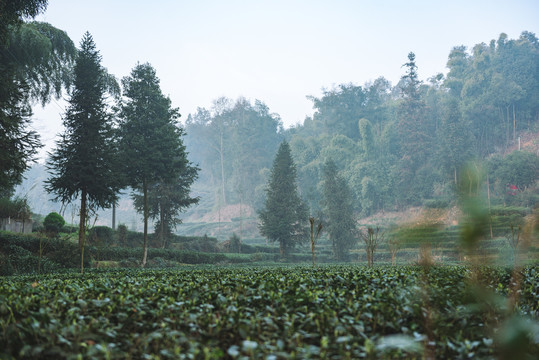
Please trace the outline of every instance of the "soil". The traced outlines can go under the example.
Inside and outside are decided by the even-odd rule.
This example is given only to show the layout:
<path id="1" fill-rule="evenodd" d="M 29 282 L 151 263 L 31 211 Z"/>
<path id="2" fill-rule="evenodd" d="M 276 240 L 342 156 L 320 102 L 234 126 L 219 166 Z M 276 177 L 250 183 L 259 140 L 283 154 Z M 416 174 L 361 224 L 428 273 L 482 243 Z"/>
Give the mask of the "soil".
<path id="1" fill-rule="evenodd" d="M 521 151 L 523 150 L 537 154 L 539 157 L 539 132 L 534 133 L 530 131 L 528 132 L 524 132 L 520 134 Z M 518 141 L 516 141 L 514 145 L 508 148 L 505 154 L 510 153 L 518 149 Z"/>

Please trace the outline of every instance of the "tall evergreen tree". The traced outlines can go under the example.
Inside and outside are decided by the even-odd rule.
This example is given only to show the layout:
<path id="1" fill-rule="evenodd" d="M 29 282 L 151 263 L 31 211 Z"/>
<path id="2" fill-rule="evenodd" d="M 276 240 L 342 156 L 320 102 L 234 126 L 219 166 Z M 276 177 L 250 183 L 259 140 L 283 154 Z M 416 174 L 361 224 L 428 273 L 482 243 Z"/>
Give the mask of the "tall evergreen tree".
<path id="1" fill-rule="evenodd" d="M 420 88 L 421 82 L 418 77 L 417 68 L 415 61 L 415 55 L 412 51 L 408 56 L 409 63 L 404 64 L 407 70 L 406 74 L 402 78 L 402 92 L 403 98 L 398 110 L 399 124 L 399 128 L 401 139 L 401 145 L 402 157 L 408 159 L 409 164 L 414 172 L 427 160 L 428 144 L 427 124 L 425 122 L 426 105 L 421 96 Z"/>
<path id="2" fill-rule="evenodd" d="M 401 79 L 401 89 L 403 98 L 398 109 L 398 121 L 400 140 L 401 157 L 399 158 L 398 170 L 395 175 L 397 179 L 398 194 L 401 199 L 401 203 L 412 203 L 417 200 L 413 187 L 417 171 L 425 164 L 428 158 L 428 152 L 430 147 L 425 114 L 426 108 L 425 104 L 421 97 L 420 88 L 421 83 L 418 77 L 417 68 L 415 61 L 415 54 L 411 51 L 408 56 L 408 62 L 404 64 L 407 70 L 406 74 Z"/>
<path id="3" fill-rule="evenodd" d="M 50 178 L 46 182 L 46 191 L 56 194 L 56 199 L 64 203 L 73 201 L 80 197 L 80 210 L 79 245 L 81 249 L 81 271 L 83 271 L 83 259 L 87 217 L 89 208 L 105 208 L 111 206 L 116 197 L 118 186 L 114 170 L 115 164 L 115 149 L 113 140 L 112 117 L 108 111 L 106 100 L 107 92 L 109 88 L 110 77 L 101 65 L 101 56 L 97 50 L 91 35 L 87 32 L 82 39 L 74 71 L 74 82 L 69 101 L 69 105 L 63 120 L 65 130 L 50 156 L 47 166 L 51 174 Z"/>
<path id="4" fill-rule="evenodd" d="M 182 140 L 183 131 L 178 125 L 177 120 L 180 115 L 177 108 L 172 108 L 170 99 L 162 94 L 155 69 L 148 63 L 136 65 L 129 76 L 122 79 L 125 101 L 121 106 L 120 121 L 120 145 L 125 174 L 129 184 L 134 191 L 133 195 L 140 195 L 142 204 L 141 208 L 144 219 L 144 253 L 141 266 L 146 266 L 148 243 L 148 218 L 154 214 L 162 214 L 161 224 L 165 225 L 165 221 L 172 222 L 172 217 L 181 209 L 197 201 L 188 196 L 189 187 L 196 177 L 197 169 L 188 160 Z M 175 196 L 179 194 L 179 199 L 170 199 L 165 189 L 174 189 Z M 157 209 L 152 213 L 152 205 Z"/>
<path id="5" fill-rule="evenodd" d="M 342 261 L 347 260 L 349 251 L 356 242 L 355 230 L 356 226 L 354 216 L 351 191 L 345 179 L 339 174 L 336 166 L 332 159 L 328 159 L 324 164 L 323 173 L 323 209 L 326 220 L 324 221 L 326 224 L 325 228 L 330 238 L 334 255 L 338 260 Z"/>
<path id="6" fill-rule="evenodd" d="M 271 240 L 279 243 L 281 256 L 286 257 L 296 244 L 307 239 L 308 234 L 306 224 L 308 220 L 308 215 L 306 207 L 300 197 L 298 193 L 296 181 L 296 167 L 293 161 L 289 144 L 284 140 L 280 146 L 273 162 L 270 176 L 266 190 L 266 200 L 264 208 L 259 213 L 259 217 L 260 221 L 259 228 L 261 234 Z"/>

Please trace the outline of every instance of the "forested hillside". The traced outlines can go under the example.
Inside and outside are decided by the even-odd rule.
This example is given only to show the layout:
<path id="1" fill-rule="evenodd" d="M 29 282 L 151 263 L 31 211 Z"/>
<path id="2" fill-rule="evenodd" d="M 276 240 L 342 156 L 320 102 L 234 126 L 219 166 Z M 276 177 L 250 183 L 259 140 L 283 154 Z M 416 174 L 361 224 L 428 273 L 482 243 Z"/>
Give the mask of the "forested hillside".
<path id="1" fill-rule="evenodd" d="M 193 235 L 207 234 L 225 239 L 234 231 L 249 237 L 258 237 L 256 212 L 263 207 L 271 163 L 283 138 L 289 142 L 297 169 L 299 190 L 312 215 L 322 218 L 323 180 L 323 163 L 331 159 L 351 190 L 355 217 L 366 217 L 381 211 L 403 210 L 411 206 L 421 206 L 435 203 L 449 206 L 454 200 L 454 190 L 461 177 L 460 170 L 467 161 L 476 160 L 483 164 L 493 203 L 531 207 L 538 201 L 537 180 L 539 176 L 539 42 L 535 34 L 524 31 L 518 39 L 509 39 L 502 33 L 497 40 L 479 44 L 470 49 L 458 45 L 449 52 L 446 75 L 436 74 L 424 81 L 419 80 L 421 72 L 413 53 L 403 60 L 402 77 L 399 83 L 394 85 L 382 77 L 362 85 L 347 83 L 324 91 L 321 97 L 310 97 L 315 112 L 302 123 L 285 130 L 280 117 L 259 100 L 218 98 L 210 109 L 199 108 L 197 112 L 184 117 L 185 143 L 189 159 L 200 168 L 199 178 L 193 187 L 193 194 L 200 197 L 200 203 L 183 214 L 184 221 L 193 224 L 180 227 L 178 232 Z M 17 192 L 29 198 L 32 207 L 43 214 L 59 208 L 45 199 L 40 184 L 46 176 L 43 168 L 37 164 Z M 118 221 L 136 229 L 142 222 L 125 195 L 118 209 Z M 100 212 L 98 224 L 110 225 L 111 214 L 109 210 Z"/>
<path id="2" fill-rule="evenodd" d="M 195 188 L 207 195 L 206 211 L 216 210 L 230 204 L 242 203 L 257 209 L 261 207 L 270 165 L 280 141 L 285 138 L 289 141 L 298 171 L 298 186 L 313 215 L 320 212 L 322 165 L 328 158 L 332 159 L 352 190 L 354 210 L 363 217 L 382 210 L 398 210 L 432 201 L 451 202 L 455 185 L 461 179 L 460 168 L 469 160 L 481 160 L 488 174 L 490 190 L 497 201 L 527 206 L 534 205 L 539 166 L 537 153 L 524 148 L 520 153 L 504 156 L 518 147 L 519 137 L 537 138 L 539 115 L 539 42 L 534 34 L 524 31 L 518 39 L 509 39 L 503 34 L 488 43 L 478 44 L 471 49 L 461 46 L 454 47 L 448 54 L 447 74 L 435 74 L 426 81 L 420 81 L 421 69 L 417 67 L 414 53 L 403 59 L 402 78 L 395 86 L 382 77 L 362 85 L 343 84 L 324 91 L 320 98 L 311 97 L 314 113 L 300 125 L 284 130 L 278 116 L 260 101 L 217 99 L 211 109 L 199 109 L 197 113 L 190 115 L 185 124 L 187 150 L 192 161 L 199 164 L 202 173 Z M 507 194 L 507 185 L 517 186 L 517 191 Z"/>

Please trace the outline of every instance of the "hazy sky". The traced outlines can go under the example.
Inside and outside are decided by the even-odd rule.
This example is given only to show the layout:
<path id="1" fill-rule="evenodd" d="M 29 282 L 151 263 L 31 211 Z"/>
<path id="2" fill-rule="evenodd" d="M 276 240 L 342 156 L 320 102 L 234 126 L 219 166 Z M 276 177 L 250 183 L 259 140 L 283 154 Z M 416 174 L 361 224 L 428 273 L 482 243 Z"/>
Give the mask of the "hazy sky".
<path id="1" fill-rule="evenodd" d="M 266 103 L 272 112 L 280 114 L 285 126 L 302 123 L 306 115 L 312 115 L 312 103 L 306 99 L 307 95 L 320 96 L 323 88 L 352 82 L 360 86 L 383 75 L 395 85 L 404 71 L 401 67 L 410 51 L 415 52 L 420 78 L 426 79 L 440 72 L 445 72 L 447 57 L 452 47 L 462 45 L 469 47 L 481 42 L 488 42 L 504 32 L 511 38 L 517 38 L 524 29 L 539 34 L 539 0 L 445 0 L 360 0 L 262 0 L 258 1 L 214 0 L 143 0 L 49 0 L 48 10 L 38 18 L 66 31 L 78 46 L 85 31 L 91 32 L 103 58 L 103 66 L 120 79 L 128 75 L 137 62 L 150 62 L 156 69 L 164 93 L 170 96 L 174 106 L 180 108 L 183 120 L 198 107 L 210 108 L 213 100 L 219 97 L 258 99 Z M 61 129 L 60 115 L 67 105 L 62 101 L 54 101 L 45 109 L 35 108 L 34 128 L 41 134 L 47 150 Z"/>

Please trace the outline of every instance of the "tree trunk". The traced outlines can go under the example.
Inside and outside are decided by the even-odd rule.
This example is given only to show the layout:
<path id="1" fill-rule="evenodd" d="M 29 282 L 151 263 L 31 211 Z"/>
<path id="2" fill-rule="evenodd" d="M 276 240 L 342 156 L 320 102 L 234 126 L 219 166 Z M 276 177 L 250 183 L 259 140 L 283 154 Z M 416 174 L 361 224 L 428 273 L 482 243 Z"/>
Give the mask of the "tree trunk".
<path id="1" fill-rule="evenodd" d="M 161 200 L 160 205 L 160 241 L 162 245 L 162 248 L 165 248 L 164 226 L 164 208 Z"/>
<path id="2" fill-rule="evenodd" d="M 220 136 L 220 155 L 221 175 L 221 187 L 223 203 L 225 206 L 226 204 L 225 183 L 224 161 L 223 137 L 222 130 Z"/>
<path id="3" fill-rule="evenodd" d="M 369 267 L 372 266 L 372 255 L 370 243 L 366 242 L 366 252 L 368 265 Z"/>
<path id="4" fill-rule="evenodd" d="M 510 128 L 510 121 L 509 110 L 509 106 L 507 106 L 506 109 L 506 148 L 509 147 L 509 142 L 510 134 L 509 136 Z"/>
<path id="5" fill-rule="evenodd" d="M 147 262 L 148 242 L 148 219 L 149 215 L 148 202 L 148 186 L 146 180 L 144 180 L 143 183 L 143 189 L 144 207 L 143 211 L 144 215 L 143 214 L 144 220 L 144 232 L 143 253 L 143 257 L 141 267 L 145 267 Z"/>
<path id="6" fill-rule="evenodd" d="M 84 251 L 86 235 L 85 233 L 86 229 L 85 224 L 86 226 L 86 220 L 87 206 L 86 201 L 87 193 L 86 189 L 82 189 L 81 198 L 81 204 L 79 222 L 80 220 L 79 227 L 79 243 L 81 258 L 81 273 L 85 272 L 84 271 Z"/>
<path id="7" fill-rule="evenodd" d="M 310 237 L 312 254 L 313 270 L 315 267 L 315 256 L 314 237 L 314 221 L 315 223 L 314 217 L 311 216 L 309 219 L 310 223 Z"/>
<path id="8" fill-rule="evenodd" d="M 116 202 L 114 201 L 112 205 L 112 230 L 116 230 Z"/>
<path id="9" fill-rule="evenodd" d="M 515 113 L 515 103 L 513 103 L 513 140 L 514 142 L 517 138 L 517 119 Z"/>
<path id="10" fill-rule="evenodd" d="M 489 176 L 487 171 L 487 197 L 488 201 L 489 217 L 490 235 L 491 239 L 493 239 L 493 230 L 492 223 L 491 210 L 490 191 Z"/>
<path id="11" fill-rule="evenodd" d="M 238 253 L 241 253 L 241 243 L 243 227 L 242 218 L 242 196 L 240 192 L 240 239 L 238 247 Z"/>
<path id="12" fill-rule="evenodd" d="M 313 270 L 315 267 L 315 252 L 314 241 L 311 245 L 312 249 L 312 256 Z"/>

